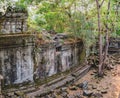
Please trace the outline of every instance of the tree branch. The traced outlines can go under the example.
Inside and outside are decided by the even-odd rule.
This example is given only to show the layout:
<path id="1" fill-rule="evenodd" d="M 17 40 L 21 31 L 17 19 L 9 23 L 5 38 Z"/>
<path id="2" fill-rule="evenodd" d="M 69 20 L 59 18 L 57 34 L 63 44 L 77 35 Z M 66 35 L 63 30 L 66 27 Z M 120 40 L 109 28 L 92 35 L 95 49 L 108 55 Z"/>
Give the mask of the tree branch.
<path id="1" fill-rule="evenodd" d="M 96 0 L 97 8 L 99 8 L 99 4 L 98 0 Z"/>
<path id="2" fill-rule="evenodd" d="M 107 12 L 106 19 L 108 22 L 108 17 L 110 9 L 110 0 L 109 0 L 108 5 Z M 110 28 L 109 28 L 107 23 L 104 24 L 107 30 L 110 30 Z"/>
<path id="3" fill-rule="evenodd" d="M 111 30 L 105 22 L 104 24 L 106 28 L 106 29 L 110 31 Z"/>
<path id="4" fill-rule="evenodd" d="M 108 17 L 110 9 L 110 0 L 109 0 L 108 5 L 106 18 L 108 21 Z"/>
<path id="5" fill-rule="evenodd" d="M 110 5 L 110 0 L 109 0 L 108 5 L 108 13 L 109 15 Z"/>
<path id="6" fill-rule="evenodd" d="M 101 9 L 101 7 L 103 4 L 105 0 L 103 0 L 99 6 Z"/>

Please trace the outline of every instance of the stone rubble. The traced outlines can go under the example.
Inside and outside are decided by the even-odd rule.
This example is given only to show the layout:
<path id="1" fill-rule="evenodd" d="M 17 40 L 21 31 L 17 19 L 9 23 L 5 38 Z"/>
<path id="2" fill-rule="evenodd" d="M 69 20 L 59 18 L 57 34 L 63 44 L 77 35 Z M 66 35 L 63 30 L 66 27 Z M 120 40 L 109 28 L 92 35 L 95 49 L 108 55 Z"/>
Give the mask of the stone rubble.
<path id="1" fill-rule="evenodd" d="M 69 87 L 69 90 L 74 91 L 76 91 L 79 87 L 74 84 L 74 81 L 76 77 L 74 77 L 70 74 L 67 76 L 63 77 L 59 79 L 53 80 L 53 83 L 52 80 L 49 84 L 48 82 L 48 85 L 43 85 L 42 90 L 39 86 L 38 90 L 39 88 L 40 90 L 35 91 L 36 87 L 35 89 L 31 84 L 31 87 L 28 89 L 24 87 L 21 87 L 21 91 L 17 90 L 19 91 L 12 92 L 15 90 L 8 91 L 10 92 L 6 94 L 8 95 L 4 95 L 8 97 L 6 98 L 24 98 L 28 97 L 29 98 L 33 97 L 37 98 L 41 97 L 39 98 L 57 98 L 56 96 L 60 95 L 61 96 L 64 98 L 71 98 L 71 96 L 68 96 L 68 92 L 67 91 Z M 73 71 L 74 75 L 76 72 L 77 74 L 79 70 L 81 74 L 84 74 L 84 76 L 86 72 L 88 72 L 91 66 L 85 66 L 87 67 L 79 68 L 80 69 L 76 71 Z M 75 98 L 76 95 L 76 98 L 83 98 L 81 97 L 80 97 L 80 93 L 76 93 L 74 96 L 74 98 Z M 83 83 L 83 88 L 85 88 L 87 86 L 88 82 L 86 81 L 84 82 Z"/>

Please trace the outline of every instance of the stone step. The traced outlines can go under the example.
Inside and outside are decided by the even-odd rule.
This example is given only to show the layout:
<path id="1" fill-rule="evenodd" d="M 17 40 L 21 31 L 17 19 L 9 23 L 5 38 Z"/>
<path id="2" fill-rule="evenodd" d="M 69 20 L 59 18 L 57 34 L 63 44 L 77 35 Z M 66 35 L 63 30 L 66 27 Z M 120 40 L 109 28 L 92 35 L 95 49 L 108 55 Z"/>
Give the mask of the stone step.
<path id="1" fill-rule="evenodd" d="M 36 96 L 40 96 L 40 97 L 48 94 L 53 92 L 54 90 L 62 87 L 67 86 L 72 83 L 84 76 L 89 70 L 91 66 L 88 66 L 88 65 L 84 67 L 79 69 L 78 71 L 68 75 L 69 76 L 64 77 L 64 76 L 55 80 L 54 80 L 51 82 L 50 82 L 46 85 L 41 88 L 39 88 L 39 90 L 32 92 L 30 92 L 26 93 L 27 97 L 30 98 L 34 98 Z"/>
<path id="2" fill-rule="evenodd" d="M 13 94 L 19 91 L 21 93 L 19 94 L 24 94 L 29 98 L 34 98 L 36 96 L 41 96 L 39 97 L 50 94 L 51 92 L 52 94 L 54 90 L 59 88 L 66 87 L 73 83 L 77 80 L 84 76 L 89 70 L 91 66 L 86 66 L 84 67 L 78 67 L 77 70 L 75 70 L 69 74 L 65 76 L 62 76 L 52 81 L 47 84 L 45 84 L 41 86 L 36 88 L 35 86 L 34 88 L 34 84 L 28 87 L 29 88 L 23 87 L 22 87 L 18 90 L 13 90 L 15 91 L 10 90 L 9 93 L 11 94 L 12 91 L 13 93 Z"/>
<path id="3" fill-rule="evenodd" d="M 89 65 L 86 66 L 82 68 L 80 69 L 82 70 L 78 70 L 78 71 L 71 74 L 72 76 L 77 77 L 78 77 L 82 74 L 85 74 L 83 73 L 89 70 L 91 66 L 87 66 Z"/>
<path id="4" fill-rule="evenodd" d="M 56 79 L 46 84 L 45 86 L 49 86 L 58 82 L 66 78 L 64 77 L 66 76 L 62 76 L 62 77 Z"/>
<path id="5" fill-rule="evenodd" d="M 38 89 L 40 90 L 30 93 L 28 93 L 26 94 L 28 98 L 34 98 L 36 96 L 42 96 L 46 95 L 50 93 L 54 90 L 58 88 L 62 87 L 69 84 L 69 83 L 73 82 L 75 78 L 71 76 L 67 76 L 65 79 L 58 82 L 50 86 L 46 87 L 42 88 L 44 89 Z"/>
<path id="6" fill-rule="evenodd" d="M 80 65 L 80 67 L 78 67 L 69 74 L 74 73 L 75 73 L 84 68 L 82 67 L 85 65 Z"/>
<path id="7" fill-rule="evenodd" d="M 84 69 L 79 72 L 79 76 L 76 78 L 75 79 L 76 82 L 78 80 L 88 73 L 91 67 L 90 65 L 87 66 L 85 66 Z"/>

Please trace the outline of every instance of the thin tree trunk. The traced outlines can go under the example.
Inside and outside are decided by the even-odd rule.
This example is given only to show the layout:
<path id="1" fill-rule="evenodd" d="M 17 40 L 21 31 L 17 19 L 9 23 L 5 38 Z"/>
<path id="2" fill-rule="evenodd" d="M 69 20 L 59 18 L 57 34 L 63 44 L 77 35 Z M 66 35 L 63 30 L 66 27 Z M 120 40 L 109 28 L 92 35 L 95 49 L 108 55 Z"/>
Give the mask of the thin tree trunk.
<path id="1" fill-rule="evenodd" d="M 103 49 L 102 44 L 102 34 L 99 34 L 99 73 L 98 71 L 99 76 L 102 76 L 103 72 L 102 74 L 102 66 L 103 62 L 102 49 Z"/>
<path id="2" fill-rule="evenodd" d="M 106 40 L 105 49 L 105 53 L 104 60 L 106 61 L 108 54 L 109 41 L 109 30 L 107 29 L 109 29 L 107 24 L 106 23 L 106 28 L 107 32 L 106 33 L 106 38 L 105 36 Z M 108 4 L 108 8 L 107 13 L 106 20 L 108 20 L 108 18 L 110 7 L 110 0 L 109 0 Z"/>
<path id="3" fill-rule="evenodd" d="M 102 44 L 102 38 L 101 29 L 101 25 L 100 18 L 101 20 L 100 13 L 100 6 L 98 0 L 96 0 L 97 9 L 97 13 L 98 17 L 97 15 L 98 19 L 98 25 L 99 39 L 99 68 L 98 75 L 101 76 L 102 76 L 102 65 L 103 61 L 102 52 L 103 49 Z"/>
<path id="4" fill-rule="evenodd" d="M 108 58 L 108 53 L 109 41 L 109 31 L 107 29 L 105 40 L 106 40 L 105 45 L 105 55 L 104 59 L 106 62 L 107 56 Z"/>

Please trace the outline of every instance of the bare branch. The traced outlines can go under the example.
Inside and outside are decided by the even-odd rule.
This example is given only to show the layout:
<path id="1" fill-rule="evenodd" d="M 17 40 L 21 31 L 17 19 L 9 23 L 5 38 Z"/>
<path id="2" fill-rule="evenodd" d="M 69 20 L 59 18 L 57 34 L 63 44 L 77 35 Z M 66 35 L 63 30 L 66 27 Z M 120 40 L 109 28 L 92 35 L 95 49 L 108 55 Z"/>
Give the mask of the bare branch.
<path id="1" fill-rule="evenodd" d="M 99 4 L 98 0 L 96 0 L 97 8 L 99 8 Z"/>
<path id="2" fill-rule="evenodd" d="M 105 0 L 103 0 L 99 6 L 101 9 L 101 7 L 103 4 Z"/>
<path id="3" fill-rule="evenodd" d="M 104 24 L 106 28 L 106 29 L 110 31 L 111 30 L 105 22 Z"/>
<path id="4" fill-rule="evenodd" d="M 106 19 L 108 22 L 108 17 L 110 9 L 110 0 L 109 0 L 108 5 L 107 12 Z M 111 29 L 107 26 L 109 25 L 105 23 L 105 26 L 107 30 L 109 30 Z"/>
<path id="5" fill-rule="evenodd" d="M 108 5 L 106 18 L 108 21 L 108 17 L 110 9 L 110 0 L 109 0 Z"/>
<path id="6" fill-rule="evenodd" d="M 110 0 L 109 0 L 108 5 L 108 13 L 110 9 Z"/>

